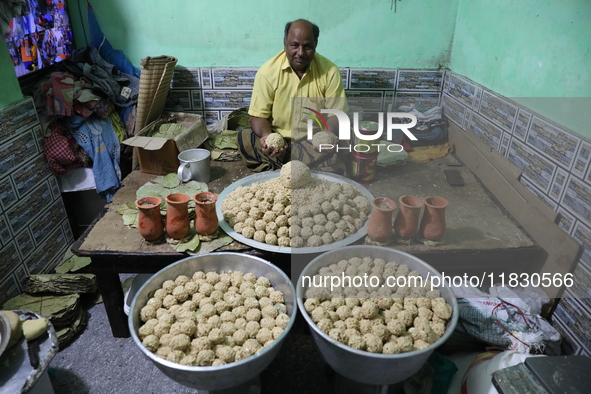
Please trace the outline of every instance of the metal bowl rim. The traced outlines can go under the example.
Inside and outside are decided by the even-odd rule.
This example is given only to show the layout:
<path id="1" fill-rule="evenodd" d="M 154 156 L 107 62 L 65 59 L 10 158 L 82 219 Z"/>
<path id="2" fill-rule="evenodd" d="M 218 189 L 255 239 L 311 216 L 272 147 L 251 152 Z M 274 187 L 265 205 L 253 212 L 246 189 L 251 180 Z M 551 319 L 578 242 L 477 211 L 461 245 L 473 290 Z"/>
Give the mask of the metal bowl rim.
<path id="1" fill-rule="evenodd" d="M 386 360 L 392 360 L 406 358 L 410 356 L 414 356 L 433 351 L 449 338 L 454 330 L 449 329 L 456 327 L 459 316 L 457 299 L 452 289 L 447 286 L 439 286 L 450 290 L 452 297 L 452 317 L 449 322 L 444 335 L 435 342 L 425 348 L 403 353 L 393 354 L 387 354 L 375 353 L 359 350 L 343 344 L 335 340 L 322 331 L 311 319 L 304 307 L 303 302 L 303 291 L 301 286 L 302 276 L 310 266 L 325 256 L 343 249 L 355 249 L 368 248 L 385 250 L 416 259 L 434 270 L 437 275 L 441 277 L 441 273 L 425 262 L 417 257 L 405 252 L 381 246 L 367 245 L 352 245 L 344 248 L 324 253 L 313 259 L 302 271 L 298 279 L 296 293 L 297 302 L 301 313 L 310 327 L 325 340 L 343 350 L 345 350 L 360 356 Z"/>
<path id="2" fill-rule="evenodd" d="M 291 329 L 294 323 L 298 308 L 296 297 L 296 292 L 292 282 L 283 271 L 271 263 L 259 257 L 235 252 L 214 252 L 206 256 L 217 255 L 234 255 L 251 258 L 270 266 L 281 274 L 292 289 L 294 298 L 292 315 L 287 326 L 277 339 L 274 340 L 272 344 L 251 356 L 241 360 L 217 366 L 210 366 L 206 367 L 196 366 L 188 366 L 166 360 L 149 351 L 143 344 L 136 332 L 133 326 L 133 313 L 137 296 L 154 278 L 169 269 L 188 260 L 193 260 L 206 255 L 190 256 L 177 261 L 160 270 L 156 273 L 139 288 L 132 302 L 128 318 L 128 325 L 134 341 L 145 355 L 154 361 L 171 369 L 180 370 L 187 372 L 215 372 L 232 369 L 251 362 L 254 358 L 261 357 L 270 351 L 274 347 L 281 344 Z"/>

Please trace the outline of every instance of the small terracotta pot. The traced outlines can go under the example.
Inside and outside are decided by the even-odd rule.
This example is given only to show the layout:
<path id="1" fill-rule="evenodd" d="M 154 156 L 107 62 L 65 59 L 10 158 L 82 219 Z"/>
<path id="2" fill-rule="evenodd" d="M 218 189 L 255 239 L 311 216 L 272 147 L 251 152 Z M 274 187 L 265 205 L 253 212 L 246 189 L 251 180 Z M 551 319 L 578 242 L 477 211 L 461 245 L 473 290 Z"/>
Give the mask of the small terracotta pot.
<path id="1" fill-rule="evenodd" d="M 403 240 L 409 240 L 417 234 L 419 227 L 419 219 L 421 210 L 424 206 L 424 202 L 420 198 L 409 195 L 404 195 L 399 198 L 399 202 L 400 206 L 394 222 L 394 229 L 397 237 Z"/>
<path id="2" fill-rule="evenodd" d="M 195 224 L 194 222 L 195 229 L 199 235 L 209 235 L 214 233 L 218 227 L 218 219 L 215 206 L 218 196 L 211 192 L 201 192 L 194 195 L 193 199 L 195 203 Z"/>
<path id="3" fill-rule="evenodd" d="M 390 199 L 383 197 L 373 198 L 372 203 L 373 209 L 369 219 L 367 229 L 368 235 L 373 241 L 382 243 L 388 240 L 392 233 L 392 215 L 397 206 L 395 202 Z"/>
<path id="4" fill-rule="evenodd" d="M 180 193 L 174 193 L 166 196 L 165 199 L 167 203 L 165 226 L 166 231 L 169 236 L 174 239 L 181 239 L 187 235 L 190 229 L 190 224 L 188 210 L 188 203 L 190 199 L 188 195 Z"/>
<path id="5" fill-rule="evenodd" d="M 426 239 L 432 241 L 438 241 L 443 238 L 446 228 L 445 211 L 449 203 L 446 199 L 436 196 L 429 196 L 424 199 L 425 205 L 425 210 L 421 222 L 419 231 L 421 236 Z"/>
<path id="6" fill-rule="evenodd" d="M 150 196 L 141 198 L 135 201 L 135 204 L 139 211 L 138 214 L 138 229 L 143 238 L 147 241 L 155 241 L 163 235 L 164 227 L 162 217 L 160 211 L 160 207 L 163 201 L 159 198 Z"/>

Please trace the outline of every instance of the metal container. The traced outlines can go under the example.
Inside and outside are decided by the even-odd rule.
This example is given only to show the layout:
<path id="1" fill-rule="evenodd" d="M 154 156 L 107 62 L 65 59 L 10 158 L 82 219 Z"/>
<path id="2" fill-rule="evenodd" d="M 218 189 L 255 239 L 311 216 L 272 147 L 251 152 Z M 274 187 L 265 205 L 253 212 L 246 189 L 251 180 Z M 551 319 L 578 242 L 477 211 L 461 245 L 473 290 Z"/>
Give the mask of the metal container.
<path id="1" fill-rule="evenodd" d="M 448 339 L 456 326 L 458 318 L 458 307 L 455 295 L 449 287 L 440 287 L 441 296 L 450 304 L 453 310 L 452 317 L 448 323 L 446 331 L 440 339 L 426 348 L 405 353 L 391 355 L 387 354 L 379 354 L 361 351 L 345 345 L 333 339 L 319 329 L 309 316 L 303 305 L 305 290 L 302 286 L 302 276 L 307 275 L 312 276 L 318 273 L 319 269 L 354 257 L 364 257 L 381 258 L 387 261 L 394 261 L 399 264 L 406 264 L 411 270 L 415 270 L 424 278 L 431 276 L 441 276 L 439 272 L 425 262 L 410 254 L 386 247 L 360 245 L 350 246 L 324 253 L 311 261 L 303 270 L 298 280 L 297 287 L 297 302 L 302 314 L 308 323 L 311 329 L 312 336 L 325 361 L 339 374 L 355 381 L 371 385 L 389 385 L 403 381 L 417 372 L 427 360 L 433 351 Z"/>
<path id="2" fill-rule="evenodd" d="M 131 334 L 135 343 L 144 354 L 165 374 L 173 380 L 183 385 L 201 390 L 221 390 L 238 386 L 255 378 L 270 364 L 279 351 L 294 322 L 297 306 L 295 298 L 295 290 L 289 278 L 279 268 L 260 258 L 240 253 L 221 252 L 185 258 L 161 270 L 152 276 L 140 289 L 132 301 L 128 322 Z M 159 357 L 144 347 L 137 333 L 139 328 L 142 324 L 140 317 L 140 309 L 147 304 L 150 293 L 160 288 L 165 280 L 173 280 L 180 275 L 186 275 L 191 277 L 195 271 L 213 272 L 231 271 L 250 272 L 257 276 L 265 276 L 270 282 L 274 289 L 282 292 L 290 321 L 285 330 L 273 343 L 251 357 L 235 362 L 219 366 L 203 367 L 187 366 L 171 362 Z"/>

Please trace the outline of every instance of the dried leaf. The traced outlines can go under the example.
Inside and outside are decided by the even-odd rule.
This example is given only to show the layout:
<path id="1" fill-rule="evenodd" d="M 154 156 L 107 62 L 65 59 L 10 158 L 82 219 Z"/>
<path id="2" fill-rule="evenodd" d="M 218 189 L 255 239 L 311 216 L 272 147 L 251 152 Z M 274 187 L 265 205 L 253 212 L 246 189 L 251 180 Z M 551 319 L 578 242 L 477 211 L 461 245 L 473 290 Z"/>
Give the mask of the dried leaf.
<path id="1" fill-rule="evenodd" d="M 176 173 L 170 173 L 163 177 L 162 182 L 162 184 L 164 187 L 169 189 L 177 187 L 180 183 L 180 181 Z"/>

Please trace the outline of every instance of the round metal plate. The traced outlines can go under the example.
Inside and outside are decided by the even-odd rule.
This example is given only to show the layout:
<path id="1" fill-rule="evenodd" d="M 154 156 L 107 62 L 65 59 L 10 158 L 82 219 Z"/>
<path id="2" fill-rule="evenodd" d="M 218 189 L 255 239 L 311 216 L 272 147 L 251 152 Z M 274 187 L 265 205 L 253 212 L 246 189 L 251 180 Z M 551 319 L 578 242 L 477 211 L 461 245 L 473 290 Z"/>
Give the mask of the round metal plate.
<path id="1" fill-rule="evenodd" d="M 282 247 L 259 242 L 245 237 L 241 234 L 235 231 L 223 218 L 221 206 L 227 195 L 240 186 L 248 186 L 254 183 L 261 183 L 279 177 L 281 171 L 279 170 L 254 174 L 239 180 L 233 183 L 225 189 L 218 197 L 219 202 L 216 206 L 216 210 L 219 220 L 219 226 L 236 241 L 255 248 L 276 253 L 295 254 L 304 254 L 321 253 L 348 245 L 364 237 L 367 233 L 367 219 L 363 226 L 355 233 L 339 241 L 315 247 L 304 247 L 300 248 Z M 360 184 L 345 177 L 339 175 L 317 171 L 310 171 L 313 177 L 332 183 L 350 184 L 362 193 L 361 194 L 369 200 L 370 204 L 374 197 L 367 189 Z"/>

